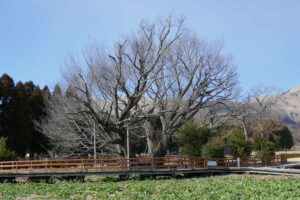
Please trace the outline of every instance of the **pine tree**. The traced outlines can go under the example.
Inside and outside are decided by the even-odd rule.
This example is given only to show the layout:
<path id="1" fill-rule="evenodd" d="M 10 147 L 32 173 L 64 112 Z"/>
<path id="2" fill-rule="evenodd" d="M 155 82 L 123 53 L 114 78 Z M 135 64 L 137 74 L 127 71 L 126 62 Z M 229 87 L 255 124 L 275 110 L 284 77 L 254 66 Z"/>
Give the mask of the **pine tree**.
<path id="1" fill-rule="evenodd" d="M 45 105 L 47 105 L 49 100 L 51 99 L 51 93 L 48 87 L 46 86 L 45 86 L 42 91 L 43 101 Z"/>
<path id="2" fill-rule="evenodd" d="M 62 91 L 59 85 L 57 84 L 54 88 L 53 95 L 52 93 L 53 97 L 60 95 L 62 95 Z"/>
<path id="3" fill-rule="evenodd" d="M 6 148 L 6 144 L 7 138 L 3 137 L 1 137 L 0 140 L 0 161 L 7 161 L 16 160 L 16 154 L 12 151 L 11 151 Z"/>
<path id="4" fill-rule="evenodd" d="M 1 84 L 0 85 L 1 87 L 0 92 L 1 90 L 0 99 L 0 136 L 6 136 L 7 138 L 12 131 L 13 126 L 14 128 L 14 104 L 15 90 L 15 86 L 14 82 L 12 78 L 6 74 L 3 74 L 1 78 L 0 79 Z M 11 147 L 11 145 L 13 144 L 9 143 Z"/>
<path id="5" fill-rule="evenodd" d="M 15 85 L 13 79 L 6 74 L 4 74 L 0 79 L 0 136 L 5 136 L 8 148 L 14 150 L 21 158 L 28 152 L 30 152 L 32 157 L 36 153 L 41 153 L 46 151 L 48 142 L 47 139 L 39 132 L 35 128 L 33 121 L 38 120 L 45 115 L 44 111 L 46 99 L 48 99 L 51 95 L 49 90 L 46 86 L 42 92 L 39 87 L 34 85 L 33 81 L 29 81 L 25 83 L 19 82 Z"/>

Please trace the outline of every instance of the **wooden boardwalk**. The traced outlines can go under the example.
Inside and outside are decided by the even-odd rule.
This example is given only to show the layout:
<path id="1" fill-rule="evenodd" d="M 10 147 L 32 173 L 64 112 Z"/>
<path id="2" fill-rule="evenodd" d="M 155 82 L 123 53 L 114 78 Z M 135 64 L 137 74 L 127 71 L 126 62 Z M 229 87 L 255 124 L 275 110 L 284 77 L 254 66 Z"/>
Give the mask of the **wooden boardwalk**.
<path id="1" fill-rule="evenodd" d="M 0 178 L 17 177 L 40 177 L 63 176 L 109 175 L 129 175 L 133 174 L 144 175 L 167 175 L 197 173 L 228 173 L 233 171 L 240 172 L 246 169 L 254 169 L 251 167 L 274 166 L 287 163 L 287 159 L 286 155 L 279 155 L 279 156 L 259 158 L 257 157 L 252 157 L 241 159 L 240 168 L 237 168 L 237 160 L 229 158 L 203 158 L 199 157 L 177 156 L 153 157 L 141 157 L 128 159 L 124 158 L 82 159 L 67 159 L 45 160 L 9 161 L 11 162 L 0 162 Z"/>

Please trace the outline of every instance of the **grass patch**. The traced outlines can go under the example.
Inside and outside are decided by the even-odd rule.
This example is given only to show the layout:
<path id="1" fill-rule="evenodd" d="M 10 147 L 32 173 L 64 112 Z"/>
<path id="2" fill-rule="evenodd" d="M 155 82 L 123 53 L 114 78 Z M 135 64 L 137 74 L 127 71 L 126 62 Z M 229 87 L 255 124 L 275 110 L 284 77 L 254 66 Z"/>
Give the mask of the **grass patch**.
<path id="1" fill-rule="evenodd" d="M 300 157 L 300 153 L 297 153 L 293 154 L 287 154 L 287 158 L 289 159 L 290 158 L 296 158 Z"/>
<path id="2" fill-rule="evenodd" d="M 288 159 L 291 158 L 296 158 L 300 157 L 300 152 L 298 151 L 279 151 L 281 152 L 276 152 L 276 155 L 279 155 L 286 154 Z"/>
<path id="3" fill-rule="evenodd" d="M 14 184 L 8 183 L 0 184 L 0 199 L 89 199 L 213 199 L 232 199 L 230 200 L 239 199 L 273 199 L 300 199 L 300 178 L 273 177 L 265 179 L 245 176 L 239 176 L 235 177 L 229 176 L 223 177 L 198 178 L 184 179 L 156 180 L 131 180 L 119 182 L 101 181 L 79 183 L 81 182 L 60 181 L 53 184 L 41 183 L 18 183 Z"/>

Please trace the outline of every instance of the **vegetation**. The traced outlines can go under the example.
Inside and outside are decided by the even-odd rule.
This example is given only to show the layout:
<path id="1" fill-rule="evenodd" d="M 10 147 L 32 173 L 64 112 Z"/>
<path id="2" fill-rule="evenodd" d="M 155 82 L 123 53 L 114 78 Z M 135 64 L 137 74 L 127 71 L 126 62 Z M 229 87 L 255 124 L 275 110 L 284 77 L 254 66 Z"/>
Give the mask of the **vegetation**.
<path id="1" fill-rule="evenodd" d="M 2 155 L 2 160 L 8 160 L 12 159 L 16 156 L 24 157 L 25 153 L 30 153 L 30 155 L 46 153 L 50 148 L 49 142 L 62 143 L 63 145 L 57 145 L 58 148 L 56 152 L 58 155 L 62 152 L 73 152 L 69 155 L 79 154 L 86 155 L 93 151 L 93 140 L 89 139 L 84 142 L 84 148 L 80 148 L 80 142 L 75 142 L 74 138 L 78 138 L 77 132 L 67 138 L 65 134 L 55 134 L 56 137 L 60 136 L 61 140 L 54 139 L 50 141 L 41 133 L 42 129 L 37 129 L 34 122 L 49 125 L 46 110 L 53 112 L 57 118 L 53 118 L 55 124 L 60 124 L 68 134 L 73 133 L 74 124 L 71 126 L 65 126 L 68 122 L 68 117 L 64 111 L 61 116 L 57 114 L 66 109 L 75 109 L 73 113 L 77 112 L 76 109 L 82 110 L 83 106 L 70 104 L 70 98 L 73 98 L 74 93 L 74 89 L 71 85 L 64 93 L 58 85 L 54 89 L 53 94 L 51 94 L 47 86 L 42 90 L 31 81 L 25 83 L 19 82 L 15 84 L 12 78 L 5 73 L 0 79 L 0 136 L 5 137 L 5 148 L 11 149 L 16 154 L 8 153 L 5 159 Z M 218 157 L 223 157 L 223 150 L 225 143 L 233 147 L 233 157 L 239 157 L 249 156 L 251 152 L 251 144 L 245 137 L 246 132 L 233 126 L 231 130 L 234 130 L 230 136 L 225 135 L 230 132 L 224 128 L 216 127 L 218 129 L 200 128 L 196 122 L 186 121 L 178 131 L 175 142 L 172 143 L 172 137 L 168 139 L 169 147 L 164 147 L 176 154 L 179 150 L 181 154 L 193 156 Z M 133 153 L 144 153 L 148 148 L 148 153 L 155 155 L 165 155 L 160 151 L 162 143 L 158 141 L 163 140 L 162 127 L 163 127 L 159 117 L 154 118 L 150 118 L 147 123 L 136 124 L 135 128 L 131 130 L 131 147 L 137 151 Z M 274 148 L 281 149 L 289 149 L 294 143 L 290 130 L 283 124 L 272 120 L 268 120 L 262 123 L 264 137 L 269 139 L 256 138 L 254 146 L 257 151 L 257 155 L 262 156 L 274 155 Z M 77 123 L 75 128 L 81 127 L 82 136 L 89 135 L 83 138 L 93 138 L 93 125 L 94 119 L 87 115 L 80 114 L 81 118 L 72 119 L 73 123 Z M 114 142 L 102 144 L 102 132 L 96 124 L 97 144 L 98 152 L 109 149 L 113 152 L 120 138 L 116 138 Z M 229 138 L 222 141 L 221 137 L 212 138 L 219 134 L 224 138 Z M 253 135 L 258 135 L 259 131 L 255 131 Z M 53 130 L 57 130 L 55 125 Z M 143 133 L 147 136 L 143 138 Z"/>
<path id="2" fill-rule="evenodd" d="M 294 144 L 293 137 L 288 127 L 284 126 L 282 129 L 274 131 L 272 135 L 270 135 L 269 140 L 275 143 L 278 149 L 281 150 L 286 150 L 291 149 L 291 148 Z"/>
<path id="3" fill-rule="evenodd" d="M 265 179 L 261 178 L 245 177 L 216 177 L 212 178 L 204 178 L 160 180 L 147 180 L 143 181 L 135 180 L 131 180 L 124 182 L 109 182 L 103 181 L 79 183 L 81 182 L 57 182 L 53 184 L 40 183 L 10 184 L 0 184 L 0 198 L 8 200 L 17 199 L 209 199 L 213 200 L 220 199 L 262 199 L 266 200 L 287 199 L 299 199 L 300 193 L 300 179 L 296 178 L 269 178 Z"/>
<path id="4" fill-rule="evenodd" d="M 233 155 L 235 158 L 240 157 L 246 157 L 250 156 L 252 150 L 251 143 L 251 142 L 246 140 L 244 135 L 241 130 L 236 129 L 231 135 L 228 140 L 228 145 L 230 145 L 232 147 Z"/>
<path id="5" fill-rule="evenodd" d="M 275 154 L 276 149 L 276 145 L 272 142 L 268 140 L 263 137 L 259 136 L 257 136 L 254 141 L 253 144 L 254 150 L 256 150 L 256 156 L 260 157 L 269 156 L 274 156 Z"/>
<path id="6" fill-rule="evenodd" d="M 47 110 L 47 117 L 39 127 L 53 142 L 57 149 L 61 148 L 70 152 L 64 152 L 71 154 L 72 150 L 89 148 L 89 143 L 91 132 L 87 127 L 94 124 L 99 140 L 98 142 L 104 152 L 111 152 L 122 156 L 127 155 L 126 131 L 129 124 L 131 133 L 136 129 L 143 130 L 141 138 L 147 140 L 145 150 L 154 155 L 165 155 L 170 149 L 170 143 L 181 126 L 188 120 L 193 120 L 199 112 L 215 105 L 212 101 L 219 103 L 233 98 L 234 88 L 237 84 L 238 75 L 232 57 L 224 54 L 222 41 L 209 42 L 202 39 L 185 27 L 184 17 L 176 17 L 171 15 L 167 17 L 162 17 L 153 23 L 146 20 L 141 23 L 137 31 L 123 37 L 110 49 L 105 49 L 96 42 L 91 44 L 80 56 L 71 56 L 66 61 L 64 77 L 66 83 L 70 85 L 73 89 L 69 96 L 62 95 L 58 103 L 52 102 Z M 149 130 L 151 126 L 145 125 L 146 120 L 153 121 L 157 119 L 162 126 L 153 138 Z M 64 109 L 60 109 L 61 103 L 65 103 Z M 73 148 L 66 149 L 66 143 Z"/>
<path id="7" fill-rule="evenodd" d="M 0 140 L 0 161 L 11 161 L 16 159 L 16 155 L 15 152 L 11 151 L 6 148 L 6 142 L 7 138 L 3 137 L 1 137 Z"/>
<path id="8" fill-rule="evenodd" d="M 203 156 L 201 157 L 214 158 L 223 158 L 224 156 L 224 150 L 225 146 L 224 139 L 220 137 L 215 137 L 213 138 L 212 138 L 203 146 L 201 155 Z"/>
<path id="9" fill-rule="evenodd" d="M 33 120 L 40 120 L 40 118 L 44 116 L 43 110 L 50 93 L 47 87 L 42 90 L 31 81 L 25 83 L 19 82 L 16 85 L 11 77 L 4 73 L 0 79 L 0 136 L 7 137 L 7 144 L 8 148 L 14 150 L 19 156 L 24 157 L 26 153 L 30 153 L 33 157 L 34 153 L 40 154 L 46 151 L 47 143 L 45 136 L 35 129 Z"/>
<path id="10" fill-rule="evenodd" d="M 280 150 L 287 150 L 291 148 L 294 144 L 294 139 L 292 134 L 288 127 L 283 123 L 278 121 L 272 120 L 265 120 L 267 121 L 263 122 L 263 127 L 264 131 L 263 136 L 274 143 L 275 144 L 277 149 Z"/>
<path id="11" fill-rule="evenodd" d="M 213 135 L 214 135 L 210 129 L 206 128 L 202 128 L 200 127 L 194 122 L 189 121 L 188 123 L 187 121 L 179 131 L 177 137 L 177 142 L 180 148 L 180 152 L 185 155 L 194 156 L 201 156 L 201 152 L 203 147 Z"/>

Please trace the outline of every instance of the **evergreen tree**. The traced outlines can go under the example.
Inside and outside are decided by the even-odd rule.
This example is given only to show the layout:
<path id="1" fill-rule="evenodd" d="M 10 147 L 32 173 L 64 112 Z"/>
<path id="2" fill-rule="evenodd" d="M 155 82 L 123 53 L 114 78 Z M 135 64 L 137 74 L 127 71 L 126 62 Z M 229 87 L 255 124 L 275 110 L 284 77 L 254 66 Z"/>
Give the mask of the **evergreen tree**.
<path id="1" fill-rule="evenodd" d="M 265 136 L 265 138 L 271 141 L 276 144 L 277 149 L 282 150 L 286 150 L 291 148 L 294 144 L 294 140 L 292 134 L 289 129 L 284 123 L 277 121 L 271 120 L 269 120 L 263 123 L 265 131 L 266 138 Z"/>
<path id="2" fill-rule="evenodd" d="M 28 124 L 30 124 L 30 118 L 29 120 L 30 110 L 28 106 L 28 95 L 25 86 L 22 82 L 18 82 L 15 89 L 16 93 L 14 108 L 14 122 L 15 126 L 12 127 L 12 131 L 10 136 L 9 137 L 9 148 L 15 150 L 17 154 L 21 155 L 25 155 L 30 142 L 32 140 L 32 136 L 30 133 L 30 128 Z"/>
<path id="3" fill-rule="evenodd" d="M 58 95 L 62 95 L 62 91 L 59 85 L 57 84 L 54 88 L 53 95 L 52 93 L 53 97 L 54 97 Z"/>
<path id="4" fill-rule="evenodd" d="M 192 122 L 186 122 L 182 128 L 179 131 L 176 139 L 181 151 L 184 155 L 195 156 L 201 156 L 201 151 L 203 147 L 209 140 L 209 139 L 215 135 L 210 129 L 198 127 L 196 123 Z"/>
<path id="5" fill-rule="evenodd" d="M 42 91 L 43 101 L 45 105 L 47 105 L 49 100 L 51 99 L 51 93 L 48 87 L 46 86 L 45 86 Z"/>
<path id="6" fill-rule="evenodd" d="M 214 158 L 223 158 L 224 156 L 224 150 L 225 146 L 224 139 L 219 136 L 211 138 L 211 139 L 203 146 L 201 155 L 203 156 L 201 157 Z"/>
<path id="7" fill-rule="evenodd" d="M 14 124 L 14 110 L 15 86 L 14 82 L 12 78 L 6 74 L 3 74 L 1 78 L 0 79 L 1 92 L 0 97 L 0 136 L 4 136 L 8 137 L 12 133 L 12 129 L 15 125 Z M 9 143 L 9 147 L 13 144 Z"/>
<path id="8" fill-rule="evenodd" d="M 269 140 L 275 143 L 278 149 L 283 150 L 287 150 L 291 148 L 294 144 L 294 140 L 292 134 L 288 128 L 289 127 L 285 126 L 281 128 L 281 129 L 273 131 L 269 138 Z"/>
<path id="9" fill-rule="evenodd" d="M 257 136 L 254 141 L 253 144 L 254 150 L 256 150 L 256 156 L 261 157 L 270 156 L 274 156 L 275 154 L 276 149 L 276 145 L 272 142 L 268 140 L 263 137 L 259 136 Z"/>
<path id="10" fill-rule="evenodd" d="M 7 149 L 6 144 L 7 138 L 3 137 L 1 137 L 0 140 L 0 161 L 9 161 L 16 160 L 16 154 L 14 152 Z"/>
<path id="11" fill-rule="evenodd" d="M 233 132 L 228 139 L 228 144 L 232 147 L 233 155 L 235 158 L 240 157 L 246 157 L 250 156 L 252 150 L 251 143 L 251 142 L 246 140 L 245 137 L 245 136 L 242 131 L 237 129 L 238 130 L 233 131 Z"/>
<path id="12" fill-rule="evenodd" d="M 30 149 L 31 155 L 36 152 L 45 152 L 45 148 L 49 147 L 48 146 L 46 137 L 41 133 L 36 130 L 33 123 L 33 120 L 38 121 L 45 115 L 44 110 L 45 105 L 43 96 L 42 92 L 38 86 L 36 86 L 29 99 L 29 107 L 31 111 L 31 117 L 29 117 L 31 123 L 30 127 L 30 131 L 32 135 L 32 139 L 30 143 Z"/>
<path id="13" fill-rule="evenodd" d="M 48 142 L 44 136 L 35 129 L 33 121 L 38 120 L 45 115 L 44 111 L 46 95 L 50 96 L 50 91 L 46 86 L 43 91 L 31 81 L 25 83 L 19 82 L 15 85 L 13 79 L 6 74 L 4 74 L 0 79 L 0 136 L 4 136 L 7 137 L 6 141 L 8 148 L 14 150 L 21 158 L 28 152 L 30 152 L 32 157 L 34 153 L 40 153 L 45 152 Z"/>

